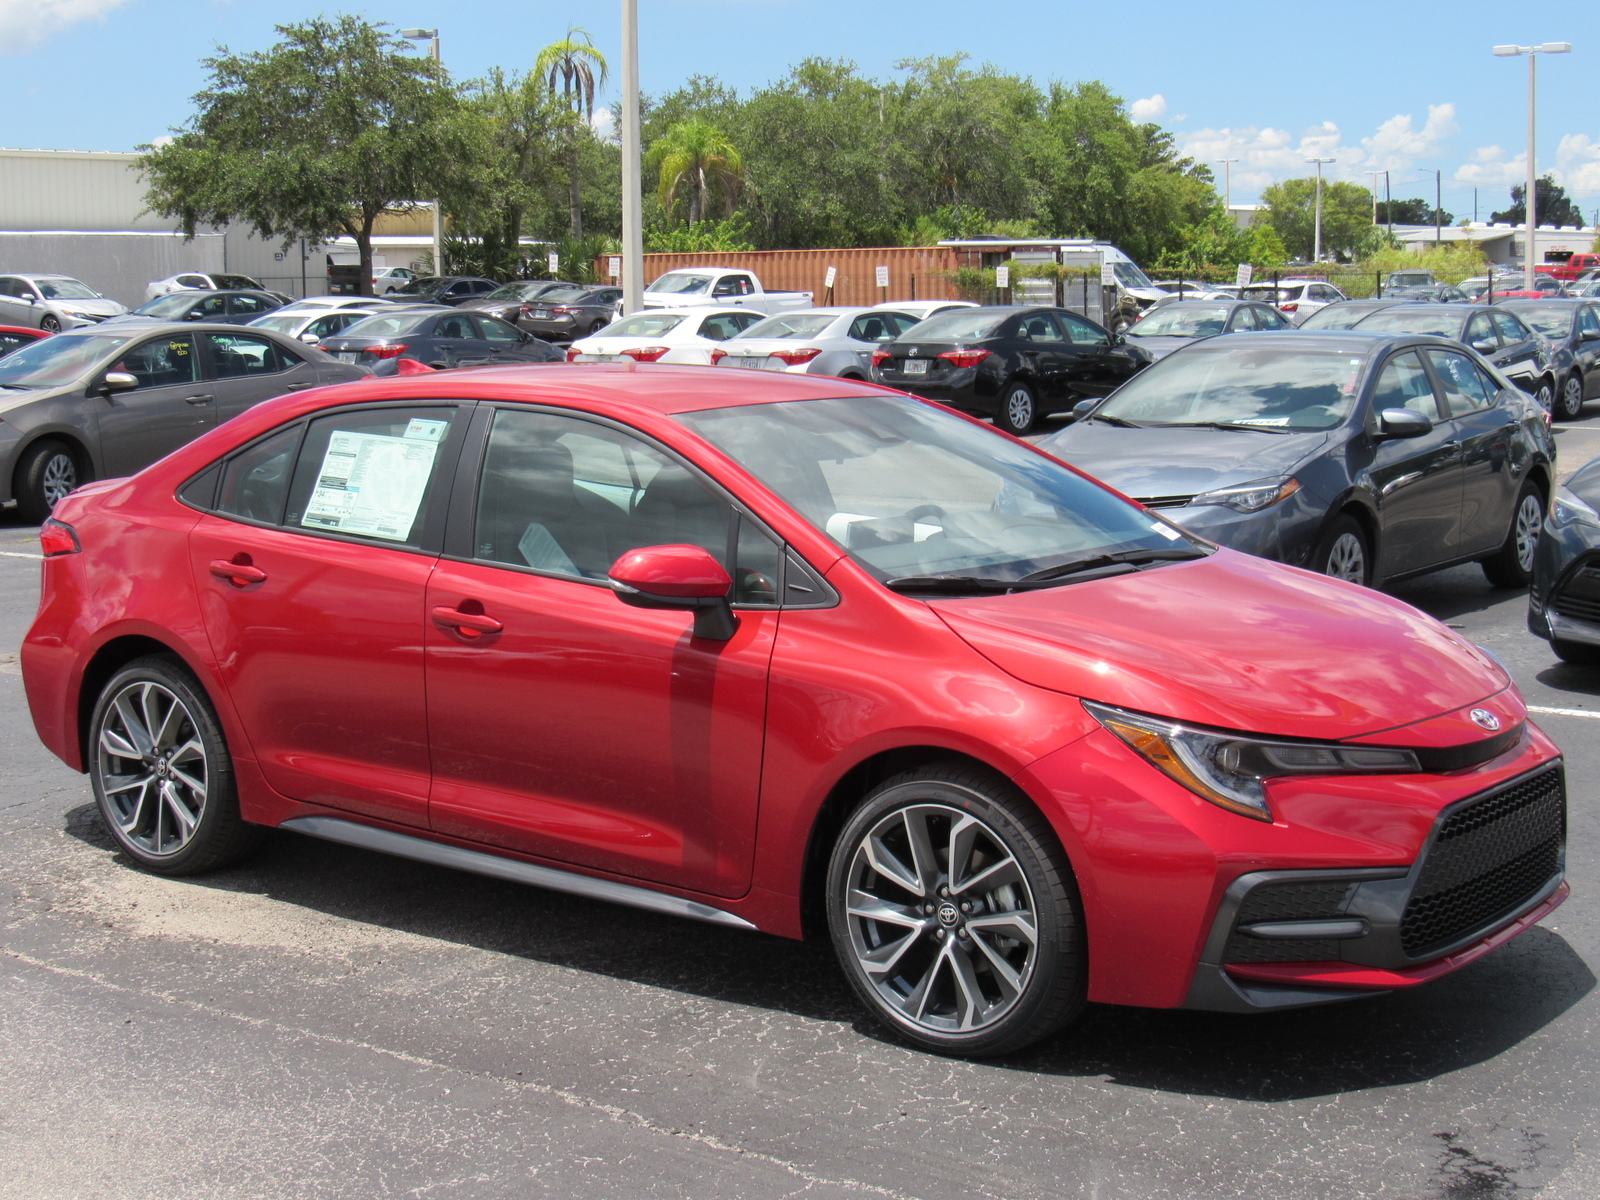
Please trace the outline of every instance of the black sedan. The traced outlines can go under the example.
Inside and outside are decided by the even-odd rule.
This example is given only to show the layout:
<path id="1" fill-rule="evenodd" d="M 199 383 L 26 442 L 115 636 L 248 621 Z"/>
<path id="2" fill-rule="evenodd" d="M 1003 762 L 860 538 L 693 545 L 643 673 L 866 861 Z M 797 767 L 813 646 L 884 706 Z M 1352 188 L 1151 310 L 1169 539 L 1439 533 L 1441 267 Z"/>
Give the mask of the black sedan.
<path id="1" fill-rule="evenodd" d="M 523 310 L 516 322 L 521 329 L 550 340 L 567 342 L 596 334 L 617 318 L 616 307 L 622 296 L 621 288 L 611 286 L 592 287 L 575 285 L 569 288 L 546 291 Z"/>
<path id="2" fill-rule="evenodd" d="M 490 363 L 539 363 L 564 361 L 565 355 L 555 347 L 488 314 L 434 309 L 417 309 L 371 316 L 322 341 L 321 349 L 339 361 L 372 367 L 376 374 L 392 373 L 402 358 L 440 369 Z"/>
<path id="3" fill-rule="evenodd" d="M 492 280 L 480 277 L 438 276 L 419 276 L 391 294 L 397 301 L 413 300 L 425 303 L 455 306 L 481 298 L 498 289 L 501 285 Z"/>
<path id="4" fill-rule="evenodd" d="M 1600 300 L 1553 298 L 1539 300 L 1521 299 L 1498 302 L 1495 307 L 1512 313 L 1522 322 L 1544 336 L 1552 345 L 1558 382 L 1553 415 L 1566 419 L 1578 418 L 1585 400 L 1600 397 Z"/>
<path id="5" fill-rule="evenodd" d="M 1101 403 L 1081 406 L 1077 422 L 1041 443 L 1042 447 L 1169 517 L 1192 532 L 1229 547 L 1363 584 L 1374 584 L 1475 560 L 1496 586 L 1527 586 L 1545 503 L 1553 485 L 1554 439 L 1541 408 L 1500 373 L 1453 341 L 1412 335 L 1295 331 L 1210 338 L 1160 362 Z"/>
<path id="6" fill-rule="evenodd" d="M 263 290 L 238 289 L 234 290 L 183 290 L 162 295 L 121 316 L 111 318 L 105 323 L 130 321 L 140 319 L 148 321 L 202 321 L 210 323 L 244 324 L 283 307 L 283 302 L 274 295 Z"/>
<path id="7" fill-rule="evenodd" d="M 1151 309 L 1125 332 L 1126 336 L 1157 359 L 1199 339 L 1231 333 L 1288 329 L 1293 327 L 1288 318 L 1271 305 L 1247 301 L 1178 301 Z"/>
<path id="8" fill-rule="evenodd" d="M 1549 343 L 1506 309 L 1469 304 L 1419 304 L 1405 303 L 1370 314 L 1352 328 L 1365 332 L 1424 334 L 1452 339 L 1472 348 L 1501 370 L 1513 383 L 1536 397 L 1546 410 L 1551 409 L 1556 391 L 1555 362 Z"/>
<path id="9" fill-rule="evenodd" d="M 1377 298 L 1343 301 L 1325 306 L 1312 313 L 1298 327 L 1303 330 L 1340 330 L 1352 328 L 1371 313 L 1403 303 L 1401 299 Z"/>
<path id="10" fill-rule="evenodd" d="M 1594 459 L 1576 471 L 1558 491 L 1536 550 L 1534 579 L 1530 590 L 1529 631 L 1550 642 L 1558 656 L 1570 663 L 1600 667 L 1600 459 Z"/>
<path id="11" fill-rule="evenodd" d="M 1076 313 L 1056 308 L 977 307 L 945 311 L 920 322 L 872 354 L 873 381 L 938 401 L 964 412 L 993 418 L 998 427 L 1017 436 L 1028 432 L 1041 414 L 1069 410 L 1086 397 L 1104 396 L 1155 360 L 1156 355 Z"/>

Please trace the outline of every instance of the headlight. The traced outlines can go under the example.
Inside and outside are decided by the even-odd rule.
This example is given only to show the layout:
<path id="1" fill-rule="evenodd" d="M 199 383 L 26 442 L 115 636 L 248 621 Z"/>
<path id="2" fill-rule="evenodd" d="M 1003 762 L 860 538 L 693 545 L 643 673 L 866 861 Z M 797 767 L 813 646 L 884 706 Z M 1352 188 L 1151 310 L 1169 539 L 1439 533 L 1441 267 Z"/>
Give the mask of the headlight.
<path id="1" fill-rule="evenodd" d="M 1301 488 L 1298 480 L 1291 476 L 1254 481 L 1197 495 L 1189 501 L 1189 506 L 1217 505 L 1248 513 L 1262 510 L 1290 497 Z"/>
<path id="2" fill-rule="evenodd" d="M 1550 518 L 1554 525 L 1562 528 L 1576 523 L 1600 528 L 1600 512 L 1566 488 L 1562 487 L 1556 490 L 1551 503 Z"/>
<path id="3" fill-rule="evenodd" d="M 1263 740 L 1245 736 L 1194 729 L 1180 724 L 1084 701 L 1084 707 L 1093 717 L 1158 769 L 1200 797 L 1230 811 L 1259 820 L 1273 820 L 1263 785 L 1265 779 L 1288 776 L 1416 773 L 1422 769 L 1415 753 L 1406 749 Z"/>

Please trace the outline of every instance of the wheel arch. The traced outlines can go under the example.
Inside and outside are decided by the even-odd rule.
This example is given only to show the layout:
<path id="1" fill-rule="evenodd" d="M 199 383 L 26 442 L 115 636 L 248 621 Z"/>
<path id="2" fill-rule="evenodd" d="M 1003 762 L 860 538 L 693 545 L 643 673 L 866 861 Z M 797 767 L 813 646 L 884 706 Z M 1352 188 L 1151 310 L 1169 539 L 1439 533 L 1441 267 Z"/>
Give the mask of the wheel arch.
<path id="1" fill-rule="evenodd" d="M 15 500 L 16 477 L 25 456 L 40 443 L 46 441 L 58 441 L 64 443 L 77 459 L 80 467 L 90 478 L 83 482 L 91 482 L 93 477 L 98 474 L 98 464 L 85 439 L 80 431 L 70 426 L 50 425 L 30 430 L 17 444 L 8 463 L 4 484 L 6 495 Z"/>
<path id="2" fill-rule="evenodd" d="M 123 633 L 109 639 L 94 652 L 80 676 L 76 701 L 76 742 L 82 770 L 89 768 L 88 739 L 90 721 L 101 691 L 109 680 L 128 663 L 145 656 L 158 654 L 175 659 L 194 680 L 196 686 L 209 696 L 210 690 L 194 666 L 177 647 L 147 633 Z"/>

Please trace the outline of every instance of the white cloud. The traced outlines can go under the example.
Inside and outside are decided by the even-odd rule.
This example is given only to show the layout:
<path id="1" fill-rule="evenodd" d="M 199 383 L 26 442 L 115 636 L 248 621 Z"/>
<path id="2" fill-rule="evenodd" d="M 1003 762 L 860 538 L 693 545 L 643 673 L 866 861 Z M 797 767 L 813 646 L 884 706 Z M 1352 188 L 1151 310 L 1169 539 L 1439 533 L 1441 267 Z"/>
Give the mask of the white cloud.
<path id="1" fill-rule="evenodd" d="M 1452 177 L 1459 184 L 1476 187 L 1500 188 L 1525 182 L 1526 174 L 1526 154 L 1522 153 L 1508 158 L 1505 151 L 1498 145 L 1477 148 L 1473 153 L 1470 161 L 1457 168 Z"/>
<path id="2" fill-rule="evenodd" d="M 1591 198 L 1600 197 L 1600 142 L 1582 134 L 1569 134 L 1561 139 L 1557 151 L 1558 176 L 1565 187 L 1576 197 Z"/>
<path id="3" fill-rule="evenodd" d="M 9 52 L 28 51 L 62 30 L 86 20 L 103 18 L 105 14 L 127 2 L 127 0 L 0 0 L 0 47 Z"/>
<path id="4" fill-rule="evenodd" d="M 1156 120 L 1165 114 L 1167 110 L 1167 103 L 1162 95 L 1158 93 L 1148 98 L 1135 100 L 1130 107 L 1131 115 L 1134 120 L 1144 122 Z"/>
<path id="5" fill-rule="evenodd" d="M 612 111 L 609 107 L 602 107 L 595 110 L 590 120 L 590 124 L 596 136 L 602 140 L 611 140 L 618 136 Z"/>
<path id="6" fill-rule="evenodd" d="M 1365 152 L 1364 167 L 1368 170 L 1408 170 L 1419 160 L 1434 158 L 1439 154 L 1443 144 L 1458 131 L 1454 104 L 1429 105 L 1427 121 L 1420 130 L 1414 128 L 1413 116 L 1406 114 L 1393 116 L 1381 124 L 1373 137 L 1360 140 Z"/>

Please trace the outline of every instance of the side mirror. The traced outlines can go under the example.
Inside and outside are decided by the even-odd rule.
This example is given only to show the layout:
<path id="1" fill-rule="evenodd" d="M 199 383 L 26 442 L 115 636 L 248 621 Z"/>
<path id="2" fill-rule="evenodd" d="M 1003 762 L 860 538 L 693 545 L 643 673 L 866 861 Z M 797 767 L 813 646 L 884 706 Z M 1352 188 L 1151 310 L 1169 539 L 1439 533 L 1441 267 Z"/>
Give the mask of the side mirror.
<path id="1" fill-rule="evenodd" d="M 1480 354 L 1487 355 L 1495 352 L 1498 348 L 1497 343 L 1487 340 L 1480 340 L 1475 342 L 1471 343 L 1471 348 Z"/>
<path id="2" fill-rule="evenodd" d="M 316 345 L 320 343 L 321 339 L 319 335 L 311 331 L 304 331 L 299 336 L 299 340 L 307 344 Z"/>
<path id="3" fill-rule="evenodd" d="M 1088 416 L 1100 402 L 1099 398 L 1092 398 L 1079 401 L 1069 412 L 1069 423 L 1074 423 Z"/>
<path id="4" fill-rule="evenodd" d="M 1591 341 L 1600 340 L 1600 330 L 1589 329 L 1581 332 L 1580 341 Z"/>
<path id="5" fill-rule="evenodd" d="M 678 544 L 646 547 L 631 551 L 619 558 L 609 571 L 610 582 L 618 599 L 632 607 L 693 610 L 695 637 L 724 642 L 732 638 L 739 625 L 728 599 L 733 582 L 721 563 L 700 546 Z"/>
<path id="6" fill-rule="evenodd" d="M 205 314 L 196 309 L 188 312 L 185 316 L 185 320 L 198 321 L 205 319 Z"/>
<path id="7" fill-rule="evenodd" d="M 136 376 L 128 372 L 110 371 L 105 376 L 97 392 L 104 396 L 136 389 L 140 385 Z"/>
<path id="8" fill-rule="evenodd" d="M 1389 408 L 1379 413 L 1379 426 L 1382 436 L 1401 439 L 1421 437 L 1432 431 L 1434 425 L 1426 416 L 1404 408 Z"/>
<path id="9" fill-rule="evenodd" d="M 1111 335 L 1111 345 L 1116 346 L 1120 346 L 1126 344 L 1126 337 L 1124 333 L 1119 332 Z"/>

